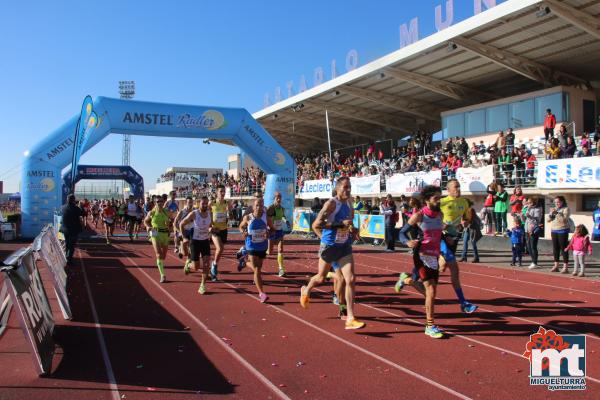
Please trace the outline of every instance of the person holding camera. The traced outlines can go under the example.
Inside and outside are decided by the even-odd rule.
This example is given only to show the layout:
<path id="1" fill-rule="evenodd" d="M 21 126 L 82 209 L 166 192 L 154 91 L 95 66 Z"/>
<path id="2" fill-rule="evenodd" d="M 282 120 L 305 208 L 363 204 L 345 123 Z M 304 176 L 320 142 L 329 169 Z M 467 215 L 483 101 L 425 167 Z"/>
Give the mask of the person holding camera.
<path id="1" fill-rule="evenodd" d="M 569 221 L 570 219 L 570 211 L 565 200 L 564 196 L 556 196 L 554 199 L 554 203 L 555 207 L 551 208 L 548 219 L 551 224 L 551 233 L 553 250 L 554 265 L 550 272 L 557 272 L 561 254 L 563 259 L 563 268 L 559 271 L 562 273 L 568 273 L 568 268 L 569 256 L 568 251 L 565 250 L 568 245 L 569 241 L 568 239 L 570 231 Z"/>

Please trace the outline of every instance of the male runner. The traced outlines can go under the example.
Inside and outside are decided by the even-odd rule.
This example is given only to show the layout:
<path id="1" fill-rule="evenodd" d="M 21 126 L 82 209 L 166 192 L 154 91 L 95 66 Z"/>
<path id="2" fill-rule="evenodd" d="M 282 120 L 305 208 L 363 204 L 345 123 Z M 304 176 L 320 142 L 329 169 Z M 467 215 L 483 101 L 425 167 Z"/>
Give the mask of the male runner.
<path id="1" fill-rule="evenodd" d="M 114 205 L 111 204 L 109 200 L 107 203 L 103 205 L 101 216 L 104 223 L 105 229 L 106 244 L 111 244 L 110 236 L 113 236 L 114 228 L 115 224 L 116 212 Z"/>
<path id="2" fill-rule="evenodd" d="M 174 241 L 174 254 L 178 254 L 179 250 L 179 246 L 176 226 L 174 224 L 174 220 L 179 210 L 179 207 L 176 198 L 176 192 L 171 190 L 170 194 L 170 198 L 165 203 L 165 209 L 167 210 L 170 220 L 173 225 Z"/>
<path id="3" fill-rule="evenodd" d="M 212 237 L 212 241 L 215 246 L 215 254 L 210 271 L 211 279 L 213 282 L 217 280 L 218 270 L 218 263 L 223 252 L 224 246 L 227 241 L 228 216 L 229 206 L 227 202 L 224 198 L 225 194 L 225 187 L 222 185 L 217 185 L 216 192 L 217 197 L 215 201 L 211 202 L 210 206 L 212 211 L 213 224 Z"/>
<path id="4" fill-rule="evenodd" d="M 259 298 L 262 303 L 268 301 L 268 295 L 264 292 L 262 278 L 261 270 L 268 246 L 268 231 L 274 231 L 274 227 L 271 220 L 267 215 L 264 205 L 264 200 L 261 198 L 255 198 L 253 205 L 253 209 L 252 213 L 244 216 L 239 228 L 245 240 L 245 248 L 248 254 L 248 258 L 249 264 L 254 273 L 254 282 L 259 293 Z"/>
<path id="5" fill-rule="evenodd" d="M 322 208 L 312 226 L 314 231 L 321 239 L 319 255 L 318 273 L 311 278 L 307 286 L 301 288 L 300 304 L 304 308 L 308 308 L 310 292 L 313 287 L 322 283 L 330 269 L 333 262 L 337 262 L 341 270 L 341 274 L 346 285 L 345 292 L 347 316 L 344 329 L 359 329 L 365 326 L 365 323 L 360 321 L 355 318 L 353 309 L 355 290 L 354 266 L 352 252 L 352 245 L 353 237 L 358 237 L 358 231 L 353 225 L 353 217 L 354 211 L 350 203 L 351 184 L 349 177 L 342 177 L 337 180 L 335 188 L 335 196 L 328 200 Z"/>
<path id="6" fill-rule="evenodd" d="M 208 274 L 210 255 L 210 237 L 213 223 L 211 213 L 208 208 L 208 196 L 203 196 L 200 201 L 200 208 L 196 210 L 192 210 L 183 218 L 179 224 L 179 231 L 184 232 L 189 224 L 193 224 L 191 235 L 190 256 L 196 270 L 200 269 L 200 258 L 202 258 L 202 273 L 201 282 L 198 291 L 203 296 L 206 292 L 206 287 L 205 285 Z M 191 201 L 188 201 L 187 207 Z"/>
<path id="7" fill-rule="evenodd" d="M 194 211 L 194 203 L 192 197 L 187 197 L 185 206 L 178 212 L 175 218 L 174 222 L 175 234 L 182 238 L 181 248 L 179 252 L 180 259 L 185 256 L 184 272 L 186 275 L 190 272 L 190 268 L 191 260 L 189 256 L 189 243 L 191 239 L 191 235 L 193 226 L 193 222 L 185 225 L 183 230 L 180 229 L 180 224 L 183 219 L 187 217 L 190 213 Z"/>
<path id="8" fill-rule="evenodd" d="M 461 310 L 465 313 L 471 313 L 477 310 L 477 306 L 467 301 L 465 298 L 460 284 L 458 263 L 455 256 L 457 246 L 462 230 L 469 225 L 471 216 L 469 211 L 470 207 L 466 199 L 461 197 L 460 183 L 455 179 L 449 179 L 447 186 L 448 195 L 441 199 L 440 207 L 443 215 L 443 222 L 445 226 L 446 234 L 446 240 L 441 243 L 442 256 L 444 260 L 441 266 L 441 272 L 444 272 L 446 267 L 450 267 L 451 281 L 460 304 Z"/>
<path id="9" fill-rule="evenodd" d="M 423 188 L 421 192 L 425 206 L 410 217 L 406 225 L 401 229 L 399 237 L 401 242 L 413 250 L 413 258 L 414 266 L 413 277 L 407 273 L 401 273 L 398 281 L 395 286 L 396 292 L 400 292 L 404 285 L 413 285 L 425 298 L 426 320 L 425 334 L 433 338 L 441 338 L 445 335 L 434 323 L 434 308 L 437 284 L 439 277 L 439 259 L 443 224 L 440 210 L 441 190 L 438 186 L 429 185 Z M 410 240 L 407 234 L 413 226 L 418 226 L 421 231 L 421 238 Z M 423 282 L 423 286 L 415 284 L 417 279 Z"/>
<path id="10" fill-rule="evenodd" d="M 275 244 L 277 247 L 277 252 L 278 274 L 281 278 L 285 276 L 285 271 L 283 263 L 284 256 L 283 255 L 284 228 L 284 224 L 288 222 L 285 219 L 284 209 L 281 205 L 282 199 L 281 193 L 275 191 L 274 202 L 267 209 L 267 216 L 273 221 L 274 231 L 272 231 L 269 237 L 268 254 L 272 254 L 272 249 Z"/>
<path id="11" fill-rule="evenodd" d="M 99 221 L 100 209 L 99 201 L 97 200 L 95 200 L 92 204 L 91 209 L 92 217 L 92 221 L 94 224 L 95 228 L 97 228 L 98 222 Z"/>
<path id="12" fill-rule="evenodd" d="M 125 211 L 126 225 L 128 230 L 129 236 L 130 241 L 133 241 L 133 234 L 134 230 L 138 217 L 138 207 L 136 203 L 133 195 L 130 195 L 128 199 L 127 205 Z"/>

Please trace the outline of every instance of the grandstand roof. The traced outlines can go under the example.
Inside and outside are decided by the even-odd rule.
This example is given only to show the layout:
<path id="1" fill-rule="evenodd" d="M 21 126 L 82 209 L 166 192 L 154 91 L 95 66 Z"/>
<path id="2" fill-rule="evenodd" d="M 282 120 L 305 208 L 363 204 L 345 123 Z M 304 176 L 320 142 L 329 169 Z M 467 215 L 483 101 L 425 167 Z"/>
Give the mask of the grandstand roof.
<path id="1" fill-rule="evenodd" d="M 339 148 L 378 139 L 400 138 L 419 128 L 435 131 L 441 130 L 440 112 L 559 85 L 572 86 L 591 89 L 600 86 L 600 0 L 508 0 L 508 1 L 340 76 L 252 114 L 288 151 L 297 152 L 326 148 L 325 109 L 328 108 L 333 148 Z"/>

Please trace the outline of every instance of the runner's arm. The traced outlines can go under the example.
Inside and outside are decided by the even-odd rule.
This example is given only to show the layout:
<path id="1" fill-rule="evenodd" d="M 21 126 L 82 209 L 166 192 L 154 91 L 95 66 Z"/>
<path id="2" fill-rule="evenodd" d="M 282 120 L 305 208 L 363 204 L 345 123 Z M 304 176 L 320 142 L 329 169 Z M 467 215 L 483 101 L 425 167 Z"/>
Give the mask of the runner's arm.
<path id="1" fill-rule="evenodd" d="M 144 220 L 144 224 L 146 227 L 146 229 L 147 231 L 152 229 L 151 223 L 152 219 L 153 211 L 150 211 Z"/>
<path id="2" fill-rule="evenodd" d="M 183 233 L 184 229 L 184 226 L 192 222 L 194 217 L 194 213 L 192 212 L 191 212 L 181 221 L 180 221 L 178 226 L 179 230 L 179 231 Z M 212 225 L 212 220 L 211 223 Z"/>
<path id="3" fill-rule="evenodd" d="M 246 214 L 242 219 L 242 220 L 239 226 L 239 229 L 243 236 L 246 237 L 247 235 L 248 220 L 248 216 Z"/>
<path id="4" fill-rule="evenodd" d="M 335 204 L 332 200 L 328 200 L 318 214 L 317 217 L 313 223 L 312 227 L 315 232 L 320 238 L 322 229 L 332 229 L 332 223 L 327 221 L 328 216 L 335 210 Z"/>
<path id="5" fill-rule="evenodd" d="M 412 240 L 406 235 L 412 227 L 417 225 L 422 220 L 422 216 L 421 212 L 416 212 L 411 216 L 407 222 L 401 229 L 399 235 L 400 242 L 408 247 L 413 248 L 419 243 L 419 240 Z"/>

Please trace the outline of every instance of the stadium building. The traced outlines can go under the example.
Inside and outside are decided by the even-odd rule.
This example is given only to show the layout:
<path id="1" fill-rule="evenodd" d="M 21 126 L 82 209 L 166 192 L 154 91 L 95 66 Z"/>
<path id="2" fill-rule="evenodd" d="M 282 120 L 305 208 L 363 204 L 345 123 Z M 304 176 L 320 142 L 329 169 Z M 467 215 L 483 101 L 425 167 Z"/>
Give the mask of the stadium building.
<path id="1" fill-rule="evenodd" d="M 465 137 L 469 146 L 474 142 L 489 145 L 495 141 L 499 131 L 515 130 L 515 146 L 523 146 L 538 158 L 533 177 L 522 184 L 525 194 L 545 196 L 547 210 L 553 195 L 561 194 L 566 197 L 575 223 L 584 223 L 591 229 L 591 212 L 600 199 L 600 156 L 545 161 L 544 119 L 548 108 L 556 118 L 556 131 L 563 124 L 579 145 L 583 131 L 593 134 L 597 126 L 600 71 L 600 1 L 570 0 L 509 0 L 340 76 L 267 107 L 253 115 L 290 153 L 328 152 L 328 145 L 325 116 L 328 111 L 332 149 L 352 149 L 377 141 L 390 141 L 396 145 L 420 130 L 438 133 L 441 138 Z M 463 184 L 463 193 L 474 200 L 477 210 L 481 208 L 486 186 Z M 382 176 L 380 192 L 362 193 L 362 197 L 378 198 L 386 194 L 385 180 Z M 498 175 L 497 170 L 492 175 L 479 178 L 490 182 Z M 478 171 L 464 171 L 471 180 Z M 410 192 L 391 192 L 396 196 Z"/>

